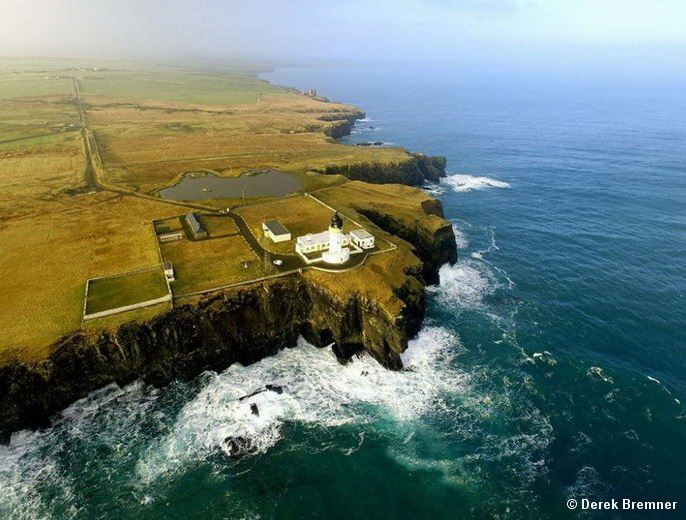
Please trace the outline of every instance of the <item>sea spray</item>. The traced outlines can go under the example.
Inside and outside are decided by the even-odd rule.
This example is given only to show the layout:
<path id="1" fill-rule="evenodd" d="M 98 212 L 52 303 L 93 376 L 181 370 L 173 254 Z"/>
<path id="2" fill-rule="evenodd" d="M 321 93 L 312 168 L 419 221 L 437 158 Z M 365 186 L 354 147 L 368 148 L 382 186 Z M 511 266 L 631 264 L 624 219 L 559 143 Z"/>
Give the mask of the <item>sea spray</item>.
<path id="1" fill-rule="evenodd" d="M 445 184 L 451 187 L 454 191 L 459 193 L 488 188 L 509 188 L 510 184 L 506 182 L 482 176 L 475 176 L 463 174 L 451 174 L 441 180 L 441 183 Z"/>
<path id="2" fill-rule="evenodd" d="M 264 453 L 281 439 L 281 428 L 286 421 L 330 427 L 353 423 L 364 424 L 382 416 L 392 421 L 412 421 L 430 411 L 438 396 L 445 392 L 456 392 L 466 383 L 465 376 L 453 372 L 451 360 L 459 351 L 459 340 L 443 328 L 429 327 L 422 330 L 402 357 L 405 368 L 402 372 L 387 371 L 365 353 L 344 366 L 339 365 L 331 349 L 317 349 L 300 338 L 296 348 L 286 350 L 247 367 L 235 365 L 220 374 L 206 374 L 207 383 L 199 394 L 183 408 L 169 434 L 153 443 L 139 463 L 137 471 L 143 482 L 183 469 L 185 464 L 207 458 L 221 448 L 226 437 L 240 437 L 249 439 L 256 453 Z M 245 400 L 238 399 L 266 383 L 281 385 L 284 390 L 282 394 L 266 391 Z M 259 416 L 252 415 L 249 407 L 254 403 L 259 408 Z"/>

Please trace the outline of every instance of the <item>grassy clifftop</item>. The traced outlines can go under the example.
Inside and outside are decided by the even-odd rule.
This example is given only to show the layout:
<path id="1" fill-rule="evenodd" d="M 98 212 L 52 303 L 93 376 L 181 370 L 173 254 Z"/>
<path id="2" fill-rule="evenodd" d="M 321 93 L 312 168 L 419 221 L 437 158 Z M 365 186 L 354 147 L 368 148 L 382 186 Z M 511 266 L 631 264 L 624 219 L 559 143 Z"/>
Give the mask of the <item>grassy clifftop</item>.
<path id="1" fill-rule="evenodd" d="M 166 253 L 180 262 L 181 286 L 191 291 L 273 272 L 272 268 L 254 254 L 239 235 L 182 247 L 177 243 L 159 249 L 152 221 L 177 218 L 183 213 L 269 202 L 270 198 L 215 198 L 198 204 L 156 198 L 159 189 L 173 185 L 187 172 L 210 171 L 221 177 L 235 177 L 252 170 L 276 168 L 299 178 L 303 192 L 319 192 L 326 203 L 352 214 L 381 237 L 399 245 L 397 251 L 372 258 L 358 270 L 338 275 L 306 274 L 327 290 L 342 295 L 351 288 L 379 298 L 391 313 L 407 273 L 421 274 L 431 242 L 445 226 L 438 213 L 427 211 L 425 193 L 393 185 L 373 186 L 348 179 L 415 184 L 439 178 L 446 164 L 441 159 L 412 154 L 401 148 L 352 147 L 340 144 L 332 138 L 348 131 L 355 119 L 363 116 L 359 108 L 314 98 L 262 81 L 246 68 L 229 67 L 214 71 L 137 63 L 23 59 L 0 61 L 0 245 L 0 295 L 0 364 L 15 361 L 39 362 L 51 354 L 58 339 L 82 329 L 117 328 L 127 321 L 147 321 L 168 312 L 169 306 L 152 307 L 82 323 L 86 279 L 149 268 L 162 262 Z M 389 222 L 377 217 L 373 210 L 394 215 Z M 236 258 L 249 264 L 242 272 Z M 364 280 L 379 279 L 373 288 Z"/>

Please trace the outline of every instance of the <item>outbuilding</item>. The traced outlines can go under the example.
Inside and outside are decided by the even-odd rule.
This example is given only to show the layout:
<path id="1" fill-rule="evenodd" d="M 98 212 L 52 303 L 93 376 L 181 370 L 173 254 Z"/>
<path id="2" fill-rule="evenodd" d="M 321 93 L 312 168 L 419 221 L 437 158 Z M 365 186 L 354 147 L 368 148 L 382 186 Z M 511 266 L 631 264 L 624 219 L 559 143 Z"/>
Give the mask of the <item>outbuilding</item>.
<path id="1" fill-rule="evenodd" d="M 363 229 L 357 229 L 350 232 L 350 238 L 352 243 L 362 249 L 369 249 L 374 248 L 375 244 L 375 239 L 373 235 L 367 231 Z"/>
<path id="2" fill-rule="evenodd" d="M 165 261 L 163 265 L 165 276 L 168 282 L 172 282 L 175 281 L 174 271 L 172 263 L 169 261 Z"/>
<path id="3" fill-rule="evenodd" d="M 291 234 L 285 226 L 276 220 L 269 220 L 262 223 L 262 228 L 265 236 L 271 239 L 275 243 L 287 241 L 291 240 Z"/>
<path id="4" fill-rule="evenodd" d="M 193 239 L 197 240 L 204 239 L 208 237 L 208 233 L 201 221 L 198 215 L 194 213 L 188 213 L 185 217 L 187 223 Z"/>

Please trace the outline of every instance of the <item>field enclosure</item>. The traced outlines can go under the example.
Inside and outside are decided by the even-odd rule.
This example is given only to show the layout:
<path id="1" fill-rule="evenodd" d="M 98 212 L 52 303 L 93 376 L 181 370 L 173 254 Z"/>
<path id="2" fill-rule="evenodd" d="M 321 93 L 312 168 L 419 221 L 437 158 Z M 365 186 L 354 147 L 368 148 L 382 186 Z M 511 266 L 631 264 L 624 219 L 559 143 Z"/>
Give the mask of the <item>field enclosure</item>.
<path id="1" fill-rule="evenodd" d="M 160 244 L 162 255 L 165 261 L 171 262 L 174 267 L 177 279 L 172 284 L 174 295 L 178 296 L 251 280 L 264 276 L 266 272 L 261 261 L 250 248 L 241 235 L 198 241 L 183 240 Z"/>
<path id="2" fill-rule="evenodd" d="M 116 275 L 92 279 L 87 282 L 84 317 L 103 315 L 138 306 L 142 307 L 158 303 L 163 299 L 171 300 L 171 294 L 161 265 L 154 268 Z"/>

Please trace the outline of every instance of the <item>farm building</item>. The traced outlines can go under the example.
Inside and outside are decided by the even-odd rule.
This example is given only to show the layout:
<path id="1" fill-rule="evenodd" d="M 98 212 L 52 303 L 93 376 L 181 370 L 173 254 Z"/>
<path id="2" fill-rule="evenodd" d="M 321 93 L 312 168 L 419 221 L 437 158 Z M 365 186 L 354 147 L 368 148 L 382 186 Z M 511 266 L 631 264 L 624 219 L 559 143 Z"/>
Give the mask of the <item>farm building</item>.
<path id="1" fill-rule="evenodd" d="M 265 236 L 269 238 L 276 243 L 291 240 L 291 233 L 279 221 L 275 220 L 269 220 L 262 223 L 262 228 Z"/>
<path id="2" fill-rule="evenodd" d="M 204 239 L 208 237 L 208 233 L 206 229 L 202 223 L 198 215 L 194 213 L 190 213 L 185 216 L 186 223 L 188 224 L 188 229 L 192 236 L 188 238 L 192 238 L 196 240 Z"/>
<path id="3" fill-rule="evenodd" d="M 183 238 L 183 231 L 173 231 L 171 232 L 163 233 L 158 236 L 161 243 L 171 242 L 174 241 L 179 240 Z"/>

